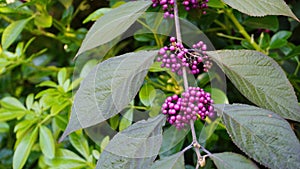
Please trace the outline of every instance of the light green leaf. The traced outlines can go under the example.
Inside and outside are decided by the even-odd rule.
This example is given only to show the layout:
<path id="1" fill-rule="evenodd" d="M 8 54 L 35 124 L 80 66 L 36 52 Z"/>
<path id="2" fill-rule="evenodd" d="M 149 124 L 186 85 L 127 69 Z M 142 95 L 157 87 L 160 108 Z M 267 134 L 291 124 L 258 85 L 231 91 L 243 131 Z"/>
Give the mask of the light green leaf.
<path id="1" fill-rule="evenodd" d="M 4 122 L 0 122 L 0 133 L 4 133 L 9 131 L 9 125 L 8 124 Z"/>
<path id="2" fill-rule="evenodd" d="M 2 47 L 4 50 L 8 48 L 16 39 L 22 31 L 27 23 L 33 18 L 31 17 L 29 18 L 20 20 L 12 22 L 8 27 L 7 26 L 3 32 L 1 41 Z"/>
<path id="3" fill-rule="evenodd" d="M 228 104 L 229 103 L 228 99 L 226 95 L 222 90 L 216 88 L 212 88 L 210 89 L 211 97 L 213 100 L 215 104 L 220 104 L 224 103 Z"/>
<path id="4" fill-rule="evenodd" d="M 17 118 L 21 118 L 25 115 L 25 111 L 8 111 L 1 109 L 0 112 L 0 122 L 3 121 L 7 121 Z"/>
<path id="5" fill-rule="evenodd" d="M 106 43 L 114 39 L 126 31 L 142 14 L 151 4 L 151 1 L 133 1 L 125 4 L 108 12 L 98 20 L 94 24 L 90 29 L 87 34 L 83 41 L 81 46 L 75 57 L 75 58 L 85 51 L 89 50 Z"/>
<path id="6" fill-rule="evenodd" d="M 182 152 L 179 152 L 171 156 L 164 158 L 160 160 L 156 161 L 155 162 L 151 167 L 150 169 L 185 169 L 184 162 L 184 157 Z"/>
<path id="7" fill-rule="evenodd" d="M 297 168 L 300 164 L 300 158 L 299 154 L 300 150 L 300 143 L 290 126 L 288 122 L 278 115 L 268 110 L 248 105 L 238 104 L 232 105 L 214 105 L 219 112 L 223 112 L 222 118 L 223 122 L 226 126 L 226 128 L 234 143 L 250 157 L 269 168 Z"/>
<path id="8" fill-rule="evenodd" d="M 41 87 L 47 86 L 45 87 L 51 87 L 56 88 L 58 86 L 55 82 L 51 81 L 44 81 L 42 82 L 36 86 Z"/>
<path id="9" fill-rule="evenodd" d="M 90 21 L 94 21 L 98 19 L 104 15 L 106 13 L 112 10 L 111 8 L 101 8 L 97 10 L 90 14 L 83 22 L 83 24 L 84 24 Z"/>
<path id="10" fill-rule="evenodd" d="M 69 150 L 65 149 L 59 149 L 56 151 L 55 158 L 51 159 L 49 159 L 45 158 L 45 163 L 50 166 L 51 166 L 52 169 L 71 169 L 86 168 L 87 166 L 86 161 L 79 156 L 73 152 Z"/>
<path id="11" fill-rule="evenodd" d="M 58 73 L 57 77 L 59 86 L 63 86 L 63 85 L 67 78 L 67 72 L 66 68 L 62 68 Z"/>
<path id="12" fill-rule="evenodd" d="M 298 19 L 293 13 L 289 7 L 285 2 L 284 0 L 250 0 L 252 1 L 246 0 L 223 0 L 223 2 L 224 2 L 233 8 L 238 10 L 241 12 L 251 16 L 257 16 L 276 15 L 282 15 L 291 17 L 298 21 L 300 21 Z"/>
<path id="13" fill-rule="evenodd" d="M 148 119 L 147 121 L 143 120 L 135 123 L 126 129 L 114 136 L 103 152 L 101 154 L 96 167 L 98 169 L 116 169 L 145 168 L 149 168 L 152 163 L 155 159 L 158 153 L 161 146 L 162 140 L 162 126 L 164 123 L 165 119 L 163 115 L 156 116 L 158 117 Z"/>
<path id="14" fill-rule="evenodd" d="M 231 81 L 244 96 L 257 105 L 264 108 L 271 110 L 285 118 L 293 120 L 300 121 L 300 107 L 297 100 L 295 93 L 292 86 L 288 80 L 284 72 L 278 64 L 274 60 L 267 56 L 259 52 L 250 50 L 221 50 L 217 51 L 207 52 L 212 58 L 222 69 Z"/>
<path id="15" fill-rule="evenodd" d="M 38 127 L 36 127 L 32 132 L 26 135 L 25 136 L 20 142 L 17 147 L 14 153 L 13 158 L 13 169 L 22 169 L 27 160 L 28 157 L 31 151 L 31 149 L 35 142 L 37 138 L 38 134 Z"/>
<path id="16" fill-rule="evenodd" d="M 30 110 L 33 104 L 34 100 L 34 94 L 29 94 L 26 99 L 26 106 L 28 110 Z"/>
<path id="17" fill-rule="evenodd" d="M 210 157 L 213 161 L 215 165 L 216 165 L 218 169 L 258 169 L 258 167 L 250 160 L 243 156 L 239 154 L 228 152 L 222 152 L 224 153 L 220 153 L 212 154 Z"/>
<path id="18" fill-rule="evenodd" d="M 51 15 L 47 14 L 39 14 L 41 15 L 37 15 L 34 17 L 34 21 L 35 25 L 43 28 L 48 28 L 52 26 L 52 20 L 53 20 Z"/>
<path id="19" fill-rule="evenodd" d="M 109 136 L 105 136 L 101 142 L 100 146 L 101 150 L 101 153 L 105 148 L 109 143 L 110 139 L 110 137 Z M 97 157 L 97 159 L 98 159 L 98 158 Z"/>
<path id="20" fill-rule="evenodd" d="M 92 126 L 110 118 L 114 116 L 125 108 L 136 95 L 141 86 L 150 66 L 153 62 L 154 58 L 157 54 L 157 51 L 140 51 L 135 53 L 128 53 L 117 57 L 111 58 L 97 65 L 88 75 L 83 81 L 78 91 L 77 91 L 72 109 L 71 118 L 67 128 L 63 134 L 62 139 L 68 134 L 78 129 Z"/>
<path id="21" fill-rule="evenodd" d="M 18 110 L 23 111 L 21 110 L 26 110 L 26 109 L 22 103 L 17 99 L 13 97 L 7 96 L 9 97 L 5 97 L 0 101 L 1 105 L 4 109 L 17 111 Z"/>
<path id="22" fill-rule="evenodd" d="M 69 136 L 70 140 L 70 141 L 72 145 L 84 158 L 88 159 L 88 158 L 90 154 L 89 150 L 89 146 L 87 140 L 82 133 L 83 132 L 78 133 L 77 131 L 76 133 L 73 133 Z"/>
<path id="23" fill-rule="evenodd" d="M 73 0 L 59 0 L 60 3 L 64 5 L 63 6 L 67 9 L 72 5 Z"/>
<path id="24" fill-rule="evenodd" d="M 130 110 L 126 111 L 122 117 L 122 119 L 120 121 L 119 127 L 119 131 L 121 131 L 125 129 L 132 124 L 133 118 L 133 109 L 128 109 Z"/>
<path id="25" fill-rule="evenodd" d="M 46 157 L 51 159 L 54 158 L 55 152 L 55 144 L 53 136 L 51 130 L 45 126 L 41 125 L 40 127 L 39 134 L 39 141 L 40 147 L 43 153 Z"/>
<path id="26" fill-rule="evenodd" d="M 153 102 L 156 96 L 156 91 L 154 87 L 150 84 L 146 83 L 141 89 L 139 93 L 139 97 L 142 103 L 146 106 L 150 106 Z"/>

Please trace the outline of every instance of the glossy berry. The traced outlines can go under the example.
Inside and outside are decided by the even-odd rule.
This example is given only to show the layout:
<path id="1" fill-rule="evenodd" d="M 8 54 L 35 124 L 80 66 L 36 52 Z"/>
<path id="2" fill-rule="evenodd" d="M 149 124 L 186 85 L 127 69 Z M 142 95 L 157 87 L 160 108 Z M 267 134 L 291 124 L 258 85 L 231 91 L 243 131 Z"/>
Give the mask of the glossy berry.
<path id="1" fill-rule="evenodd" d="M 171 124 L 175 126 L 176 128 L 181 129 L 185 127 L 189 122 L 191 120 L 195 121 L 199 118 L 203 120 L 204 120 L 206 116 L 211 117 L 215 116 L 214 115 L 213 101 L 211 98 L 210 94 L 205 92 L 204 90 L 198 87 L 189 87 L 188 91 L 182 93 L 182 97 L 180 99 L 178 95 L 174 95 L 167 98 L 161 108 L 163 114 L 167 115 L 167 121 Z"/>
<path id="2" fill-rule="evenodd" d="M 171 44 L 160 49 L 158 53 L 159 55 L 157 59 L 158 62 L 162 62 L 161 67 L 165 67 L 171 69 L 171 71 L 177 73 L 178 75 L 182 75 L 182 68 L 184 67 L 188 68 L 188 73 L 194 74 L 198 74 L 202 71 L 207 72 L 209 68 L 211 68 L 212 64 L 208 57 L 206 53 L 207 47 L 205 43 L 201 41 L 196 44 L 193 45 L 193 49 L 187 49 L 181 44 L 176 42 L 176 38 L 172 37 L 170 39 Z"/>

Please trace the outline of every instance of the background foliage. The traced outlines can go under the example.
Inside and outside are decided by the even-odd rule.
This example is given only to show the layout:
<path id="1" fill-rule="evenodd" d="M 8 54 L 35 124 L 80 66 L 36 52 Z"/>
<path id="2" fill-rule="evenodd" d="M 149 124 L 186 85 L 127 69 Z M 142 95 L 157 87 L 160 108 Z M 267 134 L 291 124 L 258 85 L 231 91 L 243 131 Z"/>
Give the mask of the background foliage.
<path id="1" fill-rule="evenodd" d="M 104 44 L 114 38 L 110 36 L 100 39 L 92 46 L 81 46 L 83 39 L 95 20 L 121 5 L 126 1 L 107 1 L 37 0 L 28 2 L 17 1 L 8 4 L 4 1 L 0 1 L 0 29 L 1 37 L 0 60 L 0 168 L 56 168 L 95 168 L 101 152 L 108 155 L 99 159 L 109 158 L 109 152 L 103 151 L 106 146 L 114 143 L 118 139 L 103 135 L 100 142 L 96 143 L 88 137 L 84 130 L 79 130 L 73 133 L 62 142 L 58 143 L 59 138 L 65 130 L 70 116 L 71 106 L 75 100 L 72 94 L 73 89 L 77 88 L 81 81 L 96 64 L 111 57 L 142 49 L 158 49 L 163 46 L 168 37 L 151 34 L 141 35 L 137 34 L 133 37 L 126 38 L 110 49 L 105 56 L 87 62 L 79 72 L 74 71 L 75 65 L 74 56 L 94 47 Z M 252 49 L 260 51 L 274 59 L 277 63 L 269 62 L 278 65 L 283 69 L 287 79 L 272 79 L 273 85 L 279 85 L 289 80 L 299 101 L 300 95 L 300 62 L 299 58 L 300 50 L 300 23 L 286 16 L 272 16 L 254 17 L 245 14 L 261 15 L 257 13 L 249 13 L 245 8 L 244 14 L 236 10 L 235 3 L 231 4 L 234 9 L 217 0 L 211 0 L 206 15 L 201 15 L 199 11 L 192 11 L 188 13 L 180 8 L 180 15 L 200 28 L 209 38 L 216 49 Z M 122 131 L 132 124 L 134 110 L 149 111 L 149 115 L 153 117 L 159 113 L 161 103 L 166 95 L 182 93 L 183 89 L 172 75 L 163 71 L 153 65 L 146 77 L 141 89 L 130 105 L 116 105 L 122 108 L 126 107 L 125 111 L 112 117 L 104 117 L 112 128 L 117 131 Z M 205 142 L 205 148 L 215 153 L 218 158 L 225 157 L 229 159 L 249 160 L 237 154 L 246 155 L 239 148 L 243 150 L 243 145 L 235 145 L 229 135 L 235 135 L 234 131 L 227 133 L 224 125 L 213 122 L 210 126 L 216 125 L 216 130 L 211 134 L 207 126 L 208 140 L 199 140 L 200 144 Z M 184 166 L 188 169 L 194 167 L 196 159 L 192 150 L 187 151 L 184 155 L 178 152 L 192 141 L 190 134 L 169 151 L 164 151 L 172 140 L 166 133 L 163 137 L 159 157 L 166 157 L 166 161 L 162 162 L 156 161 L 153 167 L 168 164 L 168 166 Z M 255 95 L 249 91 L 243 91 L 249 95 L 243 96 L 239 91 L 247 88 L 236 88 L 233 82 L 247 79 L 247 72 L 243 70 L 239 80 L 228 76 L 232 82 L 228 81 L 227 97 L 220 90 L 217 98 L 223 98 L 217 103 L 240 103 L 245 109 L 256 112 L 256 108 L 250 107 L 243 104 L 259 104 L 254 100 L 260 100 L 264 101 L 263 92 L 259 92 Z M 287 96 L 286 100 L 275 100 L 273 104 L 266 108 L 274 108 L 274 112 L 281 110 L 286 107 L 290 113 L 283 117 L 289 119 L 288 124 L 279 119 L 277 123 L 283 126 L 290 125 L 299 140 L 300 134 L 299 115 L 292 106 L 287 106 L 293 98 Z M 239 116 L 231 116 L 235 107 L 229 107 L 225 109 L 224 122 L 243 127 L 243 124 L 233 124 L 234 118 L 243 118 L 243 113 Z M 217 90 L 210 88 L 208 75 L 204 73 L 196 78 L 199 86 L 208 90 Z M 300 17 L 300 1 L 286 1 L 296 16 Z M 215 62 L 220 62 L 229 71 L 237 71 L 233 63 L 222 62 L 222 58 L 215 58 Z M 217 157 L 208 160 L 205 168 L 212 168 L 222 164 Z M 268 161 L 268 158 L 260 159 L 261 155 L 256 156 L 258 152 L 246 152 L 254 155 L 253 160 Z M 197 121 L 195 127 L 199 135 L 203 126 L 203 122 Z M 133 23 L 136 19 L 125 15 L 124 21 L 130 26 L 130 18 Z M 139 12 L 146 9 L 147 5 L 137 8 L 131 7 Z M 295 144 L 290 140 L 279 140 L 280 143 Z M 235 62 L 242 63 L 245 56 L 239 59 L 233 58 Z M 259 144 L 267 138 L 254 138 Z M 223 58 L 231 57 L 232 53 L 224 53 Z M 265 96 L 271 95 L 277 91 L 269 90 Z M 237 134 L 235 139 L 243 140 L 242 136 Z M 159 27 L 154 27 L 152 31 L 159 32 Z M 255 163 L 260 169 L 265 167 L 261 164 Z M 288 156 L 292 151 L 283 151 Z M 149 7 L 148 11 L 159 11 Z M 103 67 L 104 71 L 109 72 L 109 68 Z M 144 55 L 155 56 L 150 52 Z M 246 136 L 252 138 L 253 132 Z M 146 18 L 145 22 L 152 23 Z M 287 15 L 295 18 L 291 13 Z M 137 127 L 141 123 L 134 123 Z M 235 153 L 222 153 L 226 151 Z M 140 65 L 144 60 L 139 60 Z M 115 32 L 116 35 L 123 32 Z M 254 67 L 250 70 L 259 68 Z"/>

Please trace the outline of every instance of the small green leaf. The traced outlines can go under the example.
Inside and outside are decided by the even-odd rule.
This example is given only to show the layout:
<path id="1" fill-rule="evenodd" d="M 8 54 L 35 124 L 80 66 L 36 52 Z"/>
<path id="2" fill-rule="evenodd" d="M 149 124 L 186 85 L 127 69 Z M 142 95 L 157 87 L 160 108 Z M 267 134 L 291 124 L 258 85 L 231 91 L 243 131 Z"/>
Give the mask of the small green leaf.
<path id="1" fill-rule="evenodd" d="M 26 99 L 26 106 L 28 110 L 30 110 L 33 104 L 34 100 L 34 94 L 29 94 Z"/>
<path id="2" fill-rule="evenodd" d="M 243 156 L 239 154 L 228 152 L 224 152 L 222 153 L 218 153 L 210 155 L 210 157 L 213 161 L 217 167 L 219 169 L 258 169 L 258 167 L 250 160 Z"/>
<path id="3" fill-rule="evenodd" d="M 39 134 L 39 142 L 41 149 L 43 153 L 46 157 L 51 159 L 54 158 L 55 152 L 55 144 L 53 136 L 51 130 L 45 126 L 41 125 L 40 127 Z"/>
<path id="4" fill-rule="evenodd" d="M 20 20 L 12 22 L 8 27 L 7 26 L 3 32 L 1 41 L 2 47 L 5 50 L 13 43 L 22 31 L 27 23 L 33 18 L 31 17 L 29 18 Z"/>
<path id="5" fill-rule="evenodd" d="M 212 8 L 224 8 L 225 6 L 225 4 L 220 0 L 209 0 L 208 2 L 208 6 Z"/>
<path id="6" fill-rule="evenodd" d="M 4 122 L 0 122 L 0 133 L 4 133 L 9 131 L 9 125 L 8 124 Z"/>
<path id="7" fill-rule="evenodd" d="M 150 169 L 183 169 L 185 168 L 184 163 L 184 157 L 182 152 L 179 152 L 171 156 L 163 158 L 163 159 L 156 161 L 155 162 L 151 167 Z"/>
<path id="8" fill-rule="evenodd" d="M 90 21 L 94 21 L 98 19 L 106 13 L 112 10 L 111 8 L 101 8 L 97 10 L 90 14 L 83 22 L 83 24 L 84 24 Z"/>
<path id="9" fill-rule="evenodd" d="M 156 91 L 154 87 L 150 84 L 146 83 L 147 84 L 143 85 L 139 93 L 139 97 L 142 103 L 146 106 L 150 106 L 153 102 L 156 96 Z"/>
<path id="10" fill-rule="evenodd" d="M 1 109 L 0 112 L 0 121 L 7 121 L 17 118 L 21 118 L 25 115 L 25 111 L 8 111 Z"/>
<path id="11" fill-rule="evenodd" d="M 300 165 L 300 158 L 299 154 L 300 150 L 300 143 L 298 139 L 287 121 L 278 115 L 268 110 L 267 110 L 253 106 L 240 104 L 234 104 L 232 105 L 215 105 L 215 107 L 222 116 L 222 120 L 226 127 L 226 128 L 234 143 L 250 157 L 269 168 L 298 168 Z"/>
<path id="12" fill-rule="evenodd" d="M 67 72 L 66 68 L 62 68 L 58 73 L 57 77 L 59 86 L 63 86 L 63 85 L 67 78 Z"/>
<path id="13" fill-rule="evenodd" d="M 210 89 L 211 97 L 213 100 L 215 104 L 223 104 L 223 103 L 227 104 L 229 103 L 228 99 L 226 95 L 222 90 L 216 88 L 212 88 Z"/>
<path id="14" fill-rule="evenodd" d="M 125 112 L 120 121 L 119 127 L 119 131 L 121 131 L 125 129 L 132 124 L 133 118 L 133 109 L 129 109 L 129 110 Z"/>
<path id="15" fill-rule="evenodd" d="M 13 158 L 13 169 L 22 169 L 27 160 L 27 159 L 36 140 L 38 135 L 38 127 L 34 127 L 36 128 L 30 133 L 26 135 L 22 139 L 18 145 L 14 153 Z"/>
<path id="16" fill-rule="evenodd" d="M 274 35 L 273 35 L 271 39 L 269 48 L 272 49 L 274 49 L 279 48 L 284 46 L 288 43 L 287 39 L 292 35 L 292 32 L 288 31 L 280 31 L 278 32 Z"/>
<path id="17" fill-rule="evenodd" d="M 76 150 L 86 159 L 88 159 L 89 155 L 90 155 L 88 142 L 87 140 L 82 133 L 83 132 L 78 133 L 80 132 L 77 132 L 73 133 L 69 136 L 70 140 L 71 143 Z"/>
<path id="18" fill-rule="evenodd" d="M 221 50 L 217 51 L 213 51 L 207 52 L 212 58 L 221 68 L 231 81 L 243 95 L 247 98 L 252 102 L 264 108 L 271 110 L 285 118 L 293 120 L 300 121 L 300 107 L 296 96 L 292 86 L 287 78 L 285 73 L 282 69 L 274 60 L 267 56 L 259 52 L 250 50 Z"/>
<path id="19" fill-rule="evenodd" d="M 48 87 L 57 88 L 58 85 L 54 82 L 52 81 L 44 81 L 36 86 L 41 87 Z"/>
<path id="20" fill-rule="evenodd" d="M 22 111 L 23 110 L 25 111 L 26 109 L 22 103 L 17 99 L 13 97 L 4 97 L 0 102 L 2 107 L 5 109 L 9 110 L 13 110 L 17 111 L 18 110 Z"/>
<path id="21" fill-rule="evenodd" d="M 45 13 L 38 15 L 37 14 L 34 18 L 34 22 L 36 26 L 44 28 L 48 28 L 52 26 L 52 20 L 53 20 L 51 15 L 47 14 L 43 14 Z"/>
<path id="22" fill-rule="evenodd" d="M 262 0 L 250 0 L 252 1 L 244 0 L 223 0 L 223 2 L 227 4 L 233 8 L 238 10 L 241 12 L 251 16 L 257 16 L 276 15 L 282 15 L 291 17 L 298 21 L 300 21 L 298 19 L 293 13 L 289 7 L 285 2 L 284 0 L 274 0 L 270 1 Z"/>
<path id="23" fill-rule="evenodd" d="M 243 23 L 243 25 L 244 25 L 251 28 L 258 29 L 266 29 L 274 31 L 274 32 L 278 30 L 279 26 L 279 22 L 277 16 L 267 16 L 265 17 L 250 17 L 246 19 Z"/>
<path id="24" fill-rule="evenodd" d="M 164 124 L 165 118 L 163 115 L 156 116 L 158 117 L 148 119 L 147 121 L 143 120 L 135 123 L 129 127 L 115 135 L 101 154 L 97 164 L 96 168 L 117 168 L 121 169 L 136 168 L 149 168 L 152 163 L 155 159 L 158 153 L 161 146 L 162 140 L 162 125 Z"/>
<path id="25" fill-rule="evenodd" d="M 102 139 L 104 140 L 102 140 L 100 145 L 101 151 L 102 152 L 109 143 L 110 139 L 110 138 L 111 137 L 107 136 Z M 96 158 L 99 159 L 99 158 L 100 157 Z"/>
<path id="26" fill-rule="evenodd" d="M 60 3 L 64 5 L 63 6 L 67 9 L 72 5 L 73 0 L 59 0 Z"/>

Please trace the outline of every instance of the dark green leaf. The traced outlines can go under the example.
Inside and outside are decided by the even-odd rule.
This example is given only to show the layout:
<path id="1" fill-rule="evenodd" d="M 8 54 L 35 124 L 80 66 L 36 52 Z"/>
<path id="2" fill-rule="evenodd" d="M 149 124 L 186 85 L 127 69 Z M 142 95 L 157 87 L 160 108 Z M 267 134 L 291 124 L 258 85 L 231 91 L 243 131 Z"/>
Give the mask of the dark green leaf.
<path id="1" fill-rule="evenodd" d="M 29 18 L 20 20 L 12 22 L 9 26 L 5 28 L 5 30 L 3 32 L 1 41 L 2 47 L 4 50 L 8 48 L 16 39 L 22 31 L 27 23 L 32 19 L 31 17 Z"/>
<path id="2" fill-rule="evenodd" d="M 139 93 L 139 97 L 142 103 L 146 106 L 150 106 L 153 102 L 156 96 L 156 92 L 154 87 L 150 84 L 146 83 L 147 84 L 143 85 Z"/>
<path id="3" fill-rule="evenodd" d="M 270 43 L 270 47 L 269 45 L 270 49 L 272 49 L 279 48 L 284 46 L 288 43 L 287 39 L 292 35 L 292 32 L 288 31 L 280 31 L 278 32 L 274 35 L 272 37 Z"/>
<path id="4" fill-rule="evenodd" d="M 46 157 L 51 159 L 54 158 L 55 152 L 55 144 L 53 136 L 51 130 L 49 129 L 45 126 L 41 125 L 40 127 L 39 134 L 39 141 L 40 147 L 43 153 Z"/>
<path id="5" fill-rule="evenodd" d="M 150 169 L 185 169 L 184 162 L 184 157 L 182 152 L 178 152 L 180 153 L 177 153 L 171 156 L 164 158 L 160 160 L 156 161 L 155 162 L 151 167 Z"/>
<path id="6" fill-rule="evenodd" d="M 89 155 L 90 155 L 88 142 L 87 140 L 82 133 L 83 132 L 78 133 L 77 131 L 76 133 L 73 133 L 69 136 L 70 140 L 70 141 L 73 146 L 84 158 L 88 159 Z"/>
<path id="7" fill-rule="evenodd" d="M 68 134 L 78 129 L 92 126 L 114 116 L 127 106 L 137 93 L 143 82 L 145 76 L 157 53 L 157 51 L 140 51 L 135 53 L 130 53 L 109 59 L 97 65 L 82 82 L 80 87 L 75 96 L 74 105 L 73 103 L 71 118 L 67 128 L 62 137 L 63 138 Z"/>
<path id="8" fill-rule="evenodd" d="M 292 86 L 288 80 L 284 72 L 280 67 L 274 60 L 267 56 L 261 53 L 256 51 L 242 50 L 222 50 L 218 51 L 208 52 L 208 53 L 212 58 L 222 69 L 228 77 L 235 85 L 241 93 L 254 103 L 264 108 L 271 110 L 285 118 L 293 120 L 300 121 L 300 107 L 297 100 L 295 93 Z"/>
<path id="9" fill-rule="evenodd" d="M 146 121 L 145 120 L 139 121 L 129 127 L 116 135 L 114 137 L 110 142 L 102 153 L 98 161 L 96 168 L 101 169 L 126 169 L 145 168 L 149 168 L 152 163 L 155 159 L 157 155 L 161 145 L 162 141 L 162 126 L 164 123 L 165 119 L 163 115 L 160 115 L 154 118 L 151 118 Z"/>
<path id="10" fill-rule="evenodd" d="M 270 1 L 262 0 L 250 0 L 252 1 L 244 0 L 223 0 L 223 2 L 224 2 L 233 8 L 238 10 L 243 13 L 247 14 L 251 16 L 257 16 L 276 15 L 282 15 L 291 17 L 298 21 L 300 21 L 298 19 L 293 13 L 289 7 L 285 2 L 284 0 L 274 0 Z"/>
<path id="11" fill-rule="evenodd" d="M 291 128 L 289 123 L 285 120 L 276 114 L 268 110 L 252 106 L 240 104 L 236 104 L 232 105 L 214 105 L 219 111 L 223 111 L 222 119 L 225 125 L 228 132 L 235 144 L 249 156 L 255 160 L 261 163 L 269 168 L 297 168 L 300 164 L 300 158 L 299 154 L 300 150 L 300 145 L 299 141 Z"/>
<path id="12" fill-rule="evenodd" d="M 243 156 L 239 154 L 228 152 L 222 152 L 224 153 L 220 153 L 212 154 L 210 157 L 213 161 L 215 165 L 216 165 L 218 169 L 258 169 L 258 167 L 250 160 Z"/>
<path id="13" fill-rule="evenodd" d="M 88 50 L 96 47 L 106 43 L 112 40 L 126 31 L 142 14 L 151 4 L 151 1 L 133 1 L 125 4 L 108 12 L 98 20 L 93 25 L 88 32 L 84 40 L 83 41 L 81 46 L 75 57 L 79 56 L 82 53 Z"/>
<path id="14" fill-rule="evenodd" d="M 22 139 L 18 145 L 14 153 L 13 158 L 13 168 L 16 169 L 22 169 L 27 160 L 27 159 L 36 140 L 38 135 L 38 127 L 36 127 L 32 132 L 26 135 L 24 135 L 26 136 L 20 139 Z"/>
<path id="15" fill-rule="evenodd" d="M 268 29 L 273 31 L 277 31 L 279 27 L 279 24 L 277 16 L 268 16 L 264 17 L 250 17 L 246 19 L 243 23 L 246 26 L 256 29 Z"/>

